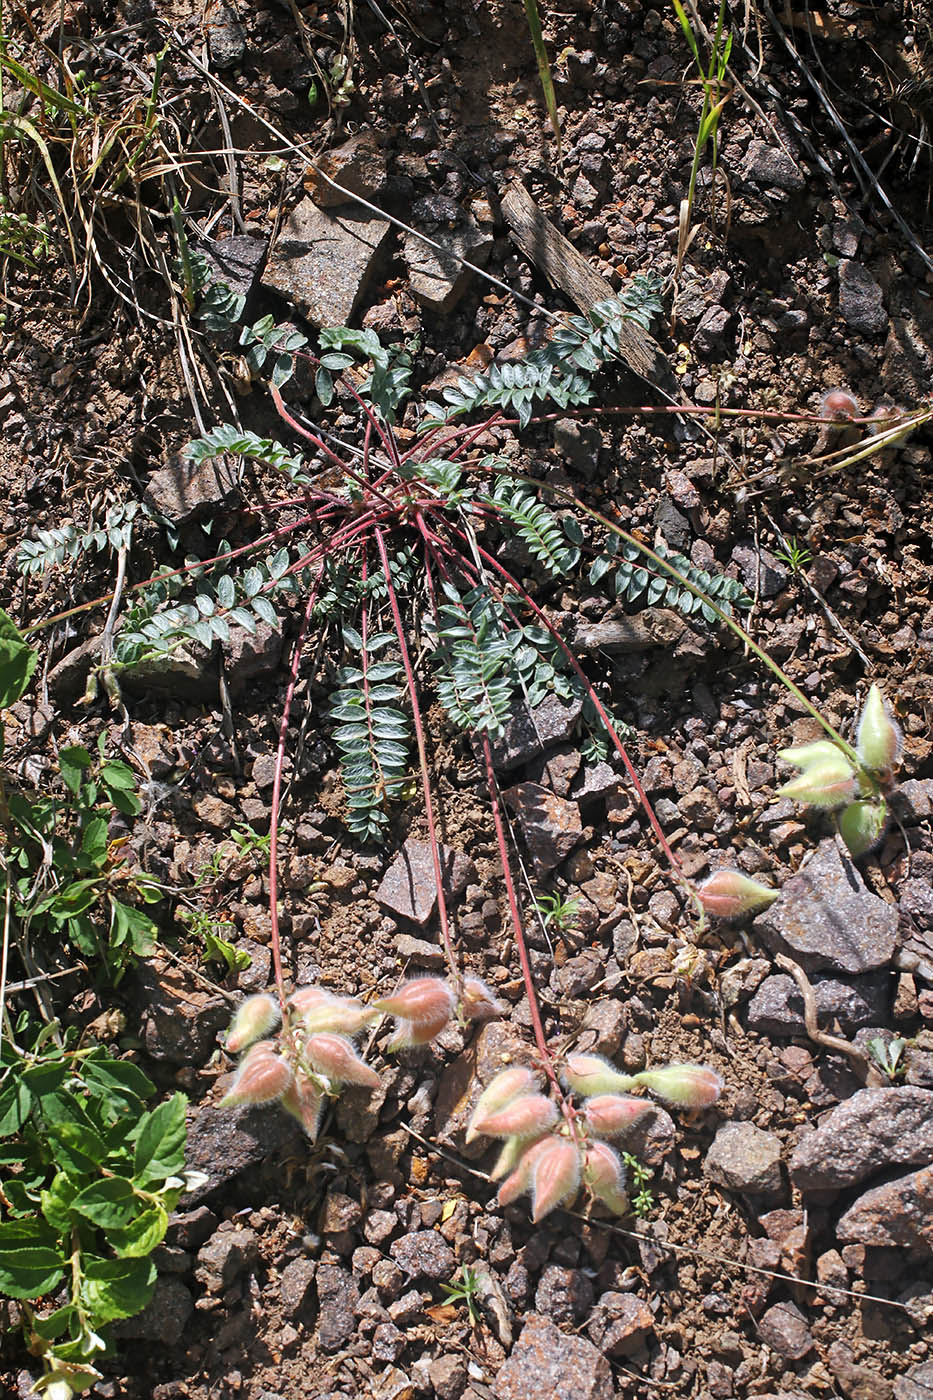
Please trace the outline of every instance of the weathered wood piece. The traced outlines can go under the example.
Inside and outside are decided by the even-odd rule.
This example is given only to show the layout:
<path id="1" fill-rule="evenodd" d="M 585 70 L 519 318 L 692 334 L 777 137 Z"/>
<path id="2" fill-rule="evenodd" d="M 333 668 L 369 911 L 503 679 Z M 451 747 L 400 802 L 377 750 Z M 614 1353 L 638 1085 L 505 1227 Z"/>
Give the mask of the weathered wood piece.
<path id="1" fill-rule="evenodd" d="M 501 200 L 501 209 L 514 241 L 539 271 L 585 314 L 595 303 L 614 296 L 614 289 L 541 211 L 520 182 L 512 181 Z M 669 360 L 655 340 L 636 323 L 623 323 L 620 339 L 622 357 L 632 370 L 674 399 L 680 400 L 680 391 Z"/>

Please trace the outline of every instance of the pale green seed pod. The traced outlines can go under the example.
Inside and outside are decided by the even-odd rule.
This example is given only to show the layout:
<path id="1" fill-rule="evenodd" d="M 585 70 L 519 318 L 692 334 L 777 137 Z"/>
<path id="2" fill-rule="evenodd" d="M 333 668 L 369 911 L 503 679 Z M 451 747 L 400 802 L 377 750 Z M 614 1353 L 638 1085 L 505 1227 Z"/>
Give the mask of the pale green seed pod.
<path id="1" fill-rule="evenodd" d="M 860 760 L 871 772 L 880 773 L 894 769 L 899 765 L 903 744 L 902 731 L 892 717 L 889 707 L 877 685 L 872 684 L 858 723 L 856 751 Z"/>

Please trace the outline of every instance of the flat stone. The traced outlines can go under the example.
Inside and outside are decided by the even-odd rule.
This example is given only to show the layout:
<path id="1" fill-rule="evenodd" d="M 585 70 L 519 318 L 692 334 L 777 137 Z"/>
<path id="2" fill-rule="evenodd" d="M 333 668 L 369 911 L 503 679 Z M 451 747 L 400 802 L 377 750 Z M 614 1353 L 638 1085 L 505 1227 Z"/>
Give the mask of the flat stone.
<path id="1" fill-rule="evenodd" d="M 235 504 L 241 498 L 236 458 L 226 455 L 199 462 L 193 461 L 183 453 L 174 453 L 150 478 L 144 494 L 144 502 L 175 525 L 180 525 Z"/>
<path id="2" fill-rule="evenodd" d="M 720 306 L 710 306 L 704 313 L 694 333 L 691 344 L 697 353 L 704 356 L 711 355 L 722 348 L 732 319 L 730 312 Z"/>
<path id="3" fill-rule="evenodd" d="M 843 1242 L 854 1242 L 875 1246 L 897 1246 L 918 1250 L 933 1249 L 933 1165 L 865 1192 L 842 1216 L 836 1227 L 837 1238 Z"/>
<path id="4" fill-rule="evenodd" d="M 326 1352 L 339 1351 L 352 1337 L 356 1327 L 354 1311 L 360 1297 L 358 1285 L 350 1273 L 334 1264 L 320 1263 L 317 1268 L 315 1280 L 319 1303 L 318 1342 L 321 1349 Z"/>
<path id="5" fill-rule="evenodd" d="M 535 1310 L 560 1325 L 572 1326 L 577 1324 L 588 1314 L 593 1301 L 593 1286 L 586 1274 L 580 1270 L 553 1263 L 545 1267 L 539 1280 L 534 1302 Z"/>
<path id="6" fill-rule="evenodd" d="M 385 874 L 375 894 L 377 901 L 396 916 L 408 919 L 422 927 L 433 915 L 438 900 L 431 843 L 409 839 Z M 454 899 L 469 883 L 477 878 L 472 862 L 464 853 L 442 845 L 439 852 L 445 895 Z"/>
<path id="7" fill-rule="evenodd" d="M 403 933 L 395 937 L 395 948 L 399 957 L 417 966 L 435 970 L 442 969 L 446 963 L 444 949 L 438 944 Z"/>
<path id="8" fill-rule="evenodd" d="M 927 1165 L 933 1158 L 933 1091 L 912 1086 L 861 1089 L 823 1118 L 819 1125 L 800 1140 L 792 1156 L 790 1168 L 792 1180 L 799 1189 L 806 1191 L 847 1188 L 863 1181 L 875 1172 L 900 1166 Z"/>
<path id="9" fill-rule="evenodd" d="M 811 1351 L 815 1344 L 803 1314 L 793 1303 L 786 1302 L 776 1304 L 767 1310 L 757 1322 L 758 1336 L 781 1356 L 789 1360 L 799 1360 Z"/>
<path id="10" fill-rule="evenodd" d="M 280 629 L 260 620 L 257 624 L 255 633 L 251 633 L 241 626 L 231 625 L 229 643 L 224 644 L 224 658 L 225 676 L 231 696 L 239 697 L 245 694 L 252 682 L 276 672 L 281 662 L 283 647 L 283 637 Z"/>
<path id="11" fill-rule="evenodd" d="M 846 1034 L 851 1034 L 866 1026 L 877 1026 L 884 1022 L 888 1009 L 887 980 L 885 974 L 872 974 L 851 981 L 813 976 L 812 983 L 817 1010 L 817 1020 L 821 1029 L 828 1030 L 835 1024 Z M 764 1035 L 783 1036 L 797 1036 L 805 1033 L 803 999 L 792 977 L 783 974 L 766 977 L 748 1006 L 747 1021 L 748 1028 Z"/>
<path id="12" fill-rule="evenodd" d="M 412 1232 L 394 1241 L 390 1247 L 390 1256 L 407 1275 L 409 1279 L 427 1278 L 437 1281 L 450 1281 L 456 1268 L 456 1258 L 450 1246 L 438 1230 L 430 1229 Z"/>
<path id="13" fill-rule="evenodd" d="M 269 1159 L 276 1151 L 297 1145 L 303 1137 L 296 1121 L 277 1107 L 250 1107 L 219 1111 L 212 1102 L 187 1111 L 187 1140 L 185 1160 L 187 1170 L 202 1172 L 207 1177 L 204 1183 L 181 1198 L 186 1211 L 236 1178 L 240 1173 Z"/>
<path id="14" fill-rule="evenodd" d="M 434 229 L 430 235 L 442 248 L 434 248 L 411 233 L 404 237 L 401 254 L 409 269 L 411 293 L 424 308 L 437 314 L 444 314 L 452 310 L 466 290 L 473 276 L 472 270 L 462 267 L 460 259 L 464 259 L 480 267 L 484 266 L 492 249 L 494 240 L 491 230 L 481 228 L 470 214 L 462 214 L 455 229 Z"/>
<path id="15" fill-rule="evenodd" d="M 607 1360 L 591 1342 L 582 1337 L 565 1334 L 547 1319 L 533 1312 L 528 1317 L 510 1356 L 496 1376 L 493 1392 L 497 1400 L 575 1400 L 612 1400 L 615 1393 L 611 1369 Z"/>
<path id="16" fill-rule="evenodd" d="M 755 183 L 765 188 L 772 187 L 789 192 L 797 192 L 805 188 L 805 178 L 794 160 L 783 148 L 771 146 L 760 140 L 753 140 L 750 144 L 741 173 L 742 178 Z"/>
<path id="17" fill-rule="evenodd" d="M 214 282 L 226 285 L 230 291 L 248 301 L 258 282 L 265 260 L 268 245 L 266 239 L 245 235 L 233 235 L 220 241 L 206 240 L 198 244 L 198 250 L 208 263 Z"/>
<path id="18" fill-rule="evenodd" d="M 771 552 L 765 549 L 746 545 L 738 545 L 732 551 L 732 561 L 738 566 L 743 583 L 750 594 L 768 598 L 776 597 L 786 586 L 788 577 L 787 570 Z"/>
<path id="19" fill-rule="evenodd" d="M 914 1366 L 901 1377 L 895 1379 L 893 1388 L 895 1400 L 933 1400 L 933 1360 Z"/>
<path id="20" fill-rule="evenodd" d="M 842 259 L 839 264 L 839 308 L 843 319 L 850 328 L 862 334 L 871 336 L 883 334 L 888 328 L 888 317 L 884 305 L 882 290 L 868 270 L 861 264 L 851 259 Z"/>
<path id="21" fill-rule="evenodd" d="M 601 1352 L 610 1357 L 630 1356 L 641 1349 L 654 1330 L 654 1317 L 646 1303 L 635 1294 L 610 1291 L 601 1295 L 587 1326 L 588 1335 Z"/>
<path id="22" fill-rule="evenodd" d="M 534 1050 L 508 1022 L 495 1021 L 485 1024 L 479 1033 L 454 1061 L 445 1068 L 440 1079 L 434 1108 L 437 1138 L 440 1145 L 449 1147 L 473 1161 L 489 1149 L 489 1139 L 479 1138 L 467 1145 L 465 1139 L 467 1125 L 481 1093 L 492 1078 L 504 1069 L 517 1065 L 534 1065 Z"/>
<path id="23" fill-rule="evenodd" d="M 234 9 L 226 3 L 215 3 L 208 6 L 205 13 L 205 27 L 213 65 L 221 71 L 234 67 L 244 59 L 246 48 L 246 35 Z"/>
<path id="24" fill-rule="evenodd" d="M 503 799 L 515 813 L 538 875 L 543 875 L 561 863 L 582 838 L 582 822 L 578 805 L 561 797 L 539 784 L 524 782 L 503 791 Z"/>
<path id="25" fill-rule="evenodd" d="M 169 1064 L 199 1067 L 204 1064 L 216 1048 L 218 1032 L 226 1028 L 231 1020 L 231 1007 L 225 998 L 213 995 L 191 981 L 181 970 L 167 964 L 159 957 L 138 962 L 135 972 L 137 995 L 140 1002 L 139 1029 L 146 1051 L 153 1059 Z"/>
<path id="26" fill-rule="evenodd" d="M 279 1290 L 283 1313 L 289 1319 L 295 1318 L 307 1308 L 317 1266 L 313 1260 L 302 1258 L 291 1260 L 282 1270 L 279 1282 Z"/>
<path id="27" fill-rule="evenodd" d="M 324 209 L 346 204 L 349 196 L 334 189 L 320 176 L 319 171 L 354 194 L 359 195 L 372 202 L 385 191 L 387 180 L 387 167 L 385 155 L 376 134 L 370 131 L 364 131 L 317 158 L 316 166 L 310 169 L 305 180 L 305 187 L 316 205 Z"/>
<path id="28" fill-rule="evenodd" d="M 703 1171 L 706 1177 L 730 1189 L 754 1195 L 776 1196 L 782 1189 L 781 1160 L 781 1142 L 775 1135 L 764 1131 L 749 1122 L 728 1122 L 720 1125 L 704 1162 Z"/>
<path id="29" fill-rule="evenodd" d="M 565 702 L 554 696 L 550 696 L 532 710 L 522 702 L 517 702 L 501 736 L 490 741 L 493 764 L 497 770 L 508 771 L 526 762 L 548 748 L 567 740 L 573 732 L 582 709 L 582 700 Z"/>
<path id="30" fill-rule="evenodd" d="M 291 300 L 315 327 L 326 327 L 347 325 L 391 235 L 391 226 L 387 221 L 365 214 L 343 210 L 336 214 L 321 209 L 310 199 L 304 199 L 286 220 L 269 260 L 263 283 Z"/>
<path id="31" fill-rule="evenodd" d="M 754 931 L 773 951 L 788 954 L 809 973 L 824 970 L 838 973 L 861 974 L 888 966 L 896 947 L 898 911 L 868 890 L 854 864 L 831 837 L 823 841 L 803 867 L 783 885 L 779 899 L 754 921 Z"/>

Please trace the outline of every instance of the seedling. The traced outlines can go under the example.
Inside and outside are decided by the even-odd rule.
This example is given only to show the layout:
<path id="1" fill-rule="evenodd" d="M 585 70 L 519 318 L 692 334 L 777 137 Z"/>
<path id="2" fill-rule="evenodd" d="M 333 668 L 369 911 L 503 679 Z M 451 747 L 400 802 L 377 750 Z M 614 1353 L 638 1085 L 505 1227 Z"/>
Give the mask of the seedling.
<path id="1" fill-rule="evenodd" d="M 630 1173 L 632 1183 L 631 1202 L 633 1213 L 640 1219 L 650 1216 L 655 1209 L 656 1198 L 648 1185 L 654 1174 L 651 1169 L 630 1152 L 622 1152 L 622 1159 L 625 1166 Z"/>
<path id="2" fill-rule="evenodd" d="M 812 560 L 812 554 L 806 544 L 801 544 L 796 537 L 790 537 L 786 543 L 786 547 L 776 552 L 776 558 L 785 563 L 794 575 L 800 573 Z"/>
<path id="3" fill-rule="evenodd" d="M 450 1304 L 463 1303 L 467 1309 L 471 1325 L 476 1328 L 481 1320 L 481 1312 L 478 1299 L 479 1291 L 479 1280 L 476 1271 L 462 1264 L 455 1278 L 460 1281 L 440 1285 Z"/>
<path id="4" fill-rule="evenodd" d="M 559 893 L 537 895 L 535 899 L 535 904 L 545 929 L 553 929 L 560 934 L 572 931 L 576 929 L 580 898 L 575 896 L 564 899 Z"/>
<path id="5" fill-rule="evenodd" d="M 904 1052 L 911 1042 L 900 1036 L 888 1041 L 881 1037 L 875 1037 L 868 1042 L 867 1049 L 872 1058 L 890 1080 L 895 1081 L 906 1073 L 907 1065 L 903 1057 Z"/>

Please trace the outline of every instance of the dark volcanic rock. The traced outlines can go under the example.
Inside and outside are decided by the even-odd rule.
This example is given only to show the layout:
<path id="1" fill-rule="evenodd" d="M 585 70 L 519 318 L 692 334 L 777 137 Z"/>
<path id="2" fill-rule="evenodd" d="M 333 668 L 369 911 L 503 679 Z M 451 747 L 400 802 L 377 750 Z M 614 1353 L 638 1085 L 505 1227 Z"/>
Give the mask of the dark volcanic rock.
<path id="1" fill-rule="evenodd" d="M 493 1392 L 497 1400 L 559 1400 L 612 1400 L 615 1392 L 609 1363 L 593 1344 L 584 1338 L 567 1335 L 546 1319 L 532 1313 L 528 1317 L 510 1356 L 497 1374 Z"/>
<path id="2" fill-rule="evenodd" d="M 805 1135 L 798 1144 L 791 1161 L 791 1175 L 795 1184 L 803 1191 L 838 1189 L 858 1184 L 877 1171 L 903 1166 L 926 1165 L 933 1160 L 933 1091 L 910 1086 L 862 1089 L 824 1118 L 816 1129 Z"/>
<path id="3" fill-rule="evenodd" d="M 853 862 L 841 852 L 834 839 L 824 839 L 808 861 L 782 887 L 780 898 L 755 920 L 754 931 L 772 950 L 789 955 L 808 972 L 827 970 L 838 973 L 861 974 L 887 966 L 895 951 L 898 919 L 896 910 L 868 890 Z"/>
<path id="4" fill-rule="evenodd" d="M 337 1351 L 349 1341 L 355 1330 L 355 1309 L 360 1297 L 358 1285 L 350 1273 L 333 1264 L 321 1263 L 317 1267 L 315 1280 L 319 1304 L 318 1339 L 321 1350 L 328 1352 Z"/>
<path id="5" fill-rule="evenodd" d="M 177 526 L 233 504 L 239 499 L 239 479 L 234 457 L 223 456 L 199 462 L 193 461 L 183 454 L 174 454 L 150 477 L 144 496 L 145 503 Z"/>
<path id="6" fill-rule="evenodd" d="M 813 977 L 812 981 L 817 1009 L 817 1020 L 821 1029 L 830 1029 L 835 1022 L 844 1033 L 852 1033 L 866 1026 L 877 1026 L 884 1021 L 888 1011 L 888 998 L 885 974 L 877 974 L 847 981 L 838 979 Z M 784 973 L 766 977 L 749 1004 L 747 1013 L 749 1029 L 771 1036 L 797 1036 L 805 1033 L 803 999 L 794 979 Z"/>
<path id="7" fill-rule="evenodd" d="M 376 892 L 376 900 L 396 916 L 405 918 L 424 926 L 434 913 L 437 900 L 436 880 L 431 845 L 427 842 L 409 839 L 384 876 Z M 440 861 L 445 893 L 450 898 L 456 897 L 475 877 L 475 869 L 471 860 L 461 852 L 445 846 L 440 846 Z"/>
<path id="8" fill-rule="evenodd" d="M 919 1250 L 933 1249 L 933 1165 L 921 1170 L 896 1179 L 866 1192 L 848 1209 L 838 1222 L 836 1235 L 840 1241 L 879 1246 L 898 1246 Z"/>
<path id="9" fill-rule="evenodd" d="M 267 1160 L 275 1152 L 298 1141 L 302 1135 L 297 1123 L 277 1107 L 259 1108 L 254 1107 L 220 1111 L 211 1102 L 188 1110 L 188 1132 L 185 1161 L 187 1170 L 202 1172 L 207 1178 L 206 1182 L 182 1198 L 186 1210 L 199 1202 L 249 1168 Z"/>
<path id="10" fill-rule="evenodd" d="M 780 1192 L 782 1187 L 780 1140 L 773 1134 L 763 1131 L 750 1122 L 727 1122 L 720 1126 L 704 1162 L 703 1174 L 714 1181 L 731 1189 L 757 1195 L 774 1195 Z"/>
<path id="11" fill-rule="evenodd" d="M 265 284 L 292 300 L 314 325 L 320 327 L 347 325 L 391 235 L 391 225 L 386 221 L 345 206 L 336 214 L 318 208 L 311 199 L 304 199 L 286 220 L 269 260 L 264 279 Z"/>
<path id="12" fill-rule="evenodd" d="M 582 838 L 582 822 L 578 805 L 559 796 L 539 784 L 523 782 L 505 790 L 502 797 L 515 813 L 538 875 L 543 875 L 561 863 Z"/>

